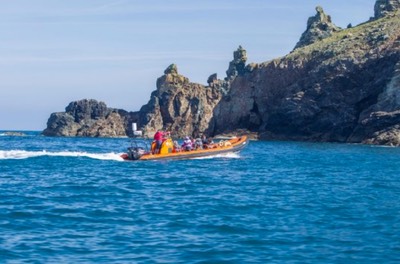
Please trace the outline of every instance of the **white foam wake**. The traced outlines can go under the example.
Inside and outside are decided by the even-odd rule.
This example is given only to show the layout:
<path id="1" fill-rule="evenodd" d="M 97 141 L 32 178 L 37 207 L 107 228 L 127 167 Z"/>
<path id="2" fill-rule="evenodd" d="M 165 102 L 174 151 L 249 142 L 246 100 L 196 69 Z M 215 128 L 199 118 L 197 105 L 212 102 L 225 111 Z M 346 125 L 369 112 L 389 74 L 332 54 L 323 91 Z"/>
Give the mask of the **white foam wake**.
<path id="1" fill-rule="evenodd" d="M 227 153 L 212 155 L 203 157 L 193 158 L 196 159 L 205 159 L 222 158 L 230 158 L 235 159 L 240 158 L 240 157 L 239 153 L 235 152 L 236 153 L 230 152 L 228 153 Z"/>
<path id="2" fill-rule="evenodd" d="M 49 152 L 45 150 L 41 151 L 34 151 L 16 150 L 12 150 L 6 151 L 0 150 L 0 159 L 24 159 L 42 156 L 49 156 L 72 157 L 86 157 L 94 159 L 104 160 L 108 160 L 123 161 L 119 154 L 115 153 L 98 153 L 76 152 L 71 152 L 67 151 L 57 152 Z"/>

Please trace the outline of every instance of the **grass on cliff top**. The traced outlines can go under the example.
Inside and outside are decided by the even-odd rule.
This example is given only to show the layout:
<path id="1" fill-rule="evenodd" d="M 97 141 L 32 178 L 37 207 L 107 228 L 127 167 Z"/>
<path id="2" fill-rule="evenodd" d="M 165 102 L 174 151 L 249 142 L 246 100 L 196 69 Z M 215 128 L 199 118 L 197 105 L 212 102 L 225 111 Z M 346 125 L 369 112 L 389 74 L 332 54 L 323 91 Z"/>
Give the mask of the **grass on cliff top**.
<path id="1" fill-rule="evenodd" d="M 330 52 L 336 54 L 341 54 L 357 45 L 362 49 L 368 49 L 378 44 L 377 37 L 384 35 L 398 35 L 400 32 L 400 11 L 376 20 L 369 21 L 348 29 L 344 29 L 335 33 L 330 37 L 301 48 L 296 49 L 286 56 L 280 59 L 296 60 L 301 58 L 307 60 L 312 57 L 316 53 Z"/>

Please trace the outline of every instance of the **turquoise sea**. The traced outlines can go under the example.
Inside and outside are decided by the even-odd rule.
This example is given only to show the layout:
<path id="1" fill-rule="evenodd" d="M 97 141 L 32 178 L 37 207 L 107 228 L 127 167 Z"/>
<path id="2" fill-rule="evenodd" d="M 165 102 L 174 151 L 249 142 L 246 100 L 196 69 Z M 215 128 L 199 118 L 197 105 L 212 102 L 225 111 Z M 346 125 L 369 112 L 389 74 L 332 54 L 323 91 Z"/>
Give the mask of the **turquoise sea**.
<path id="1" fill-rule="evenodd" d="M 400 148 L 341 144 L 285 142 L 252 142 L 240 153 L 193 160 L 125 162 L 118 157 L 131 144 L 129 139 L 72 138 L 53 138 L 40 136 L 38 132 L 27 132 L 27 137 L 9 136 L 0 131 L 0 263 L 400 263 Z"/>

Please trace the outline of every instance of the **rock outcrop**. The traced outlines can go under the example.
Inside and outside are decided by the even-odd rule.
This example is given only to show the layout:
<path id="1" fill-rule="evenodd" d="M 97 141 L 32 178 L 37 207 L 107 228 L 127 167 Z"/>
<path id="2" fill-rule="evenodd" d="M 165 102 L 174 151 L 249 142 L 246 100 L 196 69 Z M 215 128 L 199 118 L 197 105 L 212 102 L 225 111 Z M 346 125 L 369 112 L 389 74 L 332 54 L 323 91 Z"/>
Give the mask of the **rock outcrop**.
<path id="1" fill-rule="evenodd" d="M 221 98 L 222 95 L 219 83 L 215 76 L 209 78 L 209 86 L 204 86 L 200 84 L 192 83 L 185 77 L 179 74 L 176 65 L 172 64 L 165 70 L 164 75 L 157 79 L 157 90 L 152 93 L 149 102 L 141 108 L 140 113 L 141 118 L 139 124 L 145 135 L 151 137 L 157 129 L 162 129 L 171 131 L 174 137 L 183 137 L 187 135 L 198 135 L 201 133 L 209 133 L 208 128 L 210 121 L 213 117 L 213 112 L 214 108 Z"/>
<path id="2" fill-rule="evenodd" d="M 42 133 L 47 136 L 76 136 L 99 137 L 116 137 L 133 136 L 131 125 L 134 121 L 138 128 L 143 131 L 145 137 L 152 137 L 157 129 L 170 130 L 174 137 L 183 137 L 187 135 L 199 135 L 202 133 L 210 133 L 208 129 L 210 121 L 213 117 L 213 111 L 222 96 L 226 82 L 217 79 L 216 75 L 209 78 L 209 86 L 204 86 L 200 84 L 191 83 L 187 77 L 179 74 L 176 64 L 172 64 L 164 71 L 164 75 L 157 79 L 157 89 L 151 95 L 149 102 L 141 108 L 139 112 L 129 112 L 119 109 L 108 108 L 105 103 L 86 99 L 78 101 L 72 102 L 66 107 L 65 112 L 52 113 L 47 123 L 47 127 Z"/>
<path id="3" fill-rule="evenodd" d="M 138 114 L 125 112 L 127 111 L 108 108 L 104 102 L 99 102 L 93 99 L 89 100 L 86 99 L 78 101 L 72 102 L 66 107 L 65 112 L 52 113 L 47 123 L 47 127 L 43 132 L 44 135 L 49 136 L 68 136 L 113 137 L 123 137 L 129 135 L 130 133 L 128 124 L 132 122 L 133 119 L 138 119 Z"/>
<path id="4" fill-rule="evenodd" d="M 316 7 L 317 14 L 314 16 L 309 18 L 307 24 L 307 29 L 302 35 L 298 43 L 296 44 L 295 49 L 309 45 L 315 42 L 332 36 L 332 34 L 341 30 L 340 28 L 333 24 L 330 16 L 326 15 L 321 6 Z"/>
<path id="5" fill-rule="evenodd" d="M 215 134 L 226 133 L 240 128 L 258 132 L 261 139 L 302 140 L 313 141 L 352 142 L 398 145 L 400 114 L 399 94 L 400 28 L 400 17 L 397 15 L 374 21 L 334 33 L 332 36 L 295 50 L 285 57 L 260 64 L 251 71 L 235 78 L 230 85 L 230 91 L 215 108 L 214 121 L 211 125 Z"/>
<path id="6" fill-rule="evenodd" d="M 400 9 L 400 0 L 377 0 L 375 4 L 374 10 L 375 12 L 375 18 L 380 18 L 386 16 L 386 15 L 394 12 L 399 9 Z"/>
<path id="7" fill-rule="evenodd" d="M 226 80 L 229 80 L 235 78 L 236 76 L 244 74 L 245 70 L 245 66 L 247 59 L 247 54 L 246 50 L 243 49 L 242 46 L 238 46 L 240 47 L 235 51 L 234 52 L 234 59 L 230 62 L 228 70 L 226 72 L 227 75 Z"/>
<path id="8" fill-rule="evenodd" d="M 66 113 L 53 113 L 48 122 L 44 135 L 97 136 L 131 135 L 130 122 L 137 122 L 140 129 L 144 130 L 146 136 L 152 136 L 155 130 L 160 129 L 170 130 L 175 137 L 205 133 L 211 135 L 226 135 L 246 132 L 264 139 L 342 142 L 391 145 L 400 147 L 400 20 L 399 1 L 376 1 L 375 9 L 377 18 L 366 23 L 340 30 L 332 24 L 330 17 L 325 14 L 321 8 L 317 8 L 317 15 L 308 20 L 307 28 L 296 47 L 289 55 L 263 63 L 251 63 L 246 65 L 247 57 L 246 51 L 240 46 L 234 53 L 234 58 L 227 71 L 227 77 L 221 80 L 213 73 L 207 80 L 208 86 L 192 83 L 185 77 L 179 74 L 176 65 L 171 64 L 157 81 L 157 89 L 151 95 L 149 102 L 141 108 L 138 113 L 106 108 L 105 104 L 91 101 L 76 102 L 66 108 Z"/>

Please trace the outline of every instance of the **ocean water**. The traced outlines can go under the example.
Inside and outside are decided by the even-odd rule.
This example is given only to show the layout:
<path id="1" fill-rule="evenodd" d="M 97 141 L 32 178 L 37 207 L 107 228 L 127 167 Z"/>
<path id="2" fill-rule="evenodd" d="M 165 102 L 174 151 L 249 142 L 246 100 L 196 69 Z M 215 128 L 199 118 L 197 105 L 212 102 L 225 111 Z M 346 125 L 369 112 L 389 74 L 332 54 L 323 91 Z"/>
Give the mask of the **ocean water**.
<path id="1" fill-rule="evenodd" d="M 359 145 L 286 142 L 252 142 L 240 153 L 193 160 L 125 162 L 118 157 L 130 144 L 128 139 L 68 138 L 52 138 L 40 136 L 38 132 L 28 132 L 25 137 L 8 136 L 0 131 L 0 263 L 377 263 L 400 263 L 400 149 Z"/>

